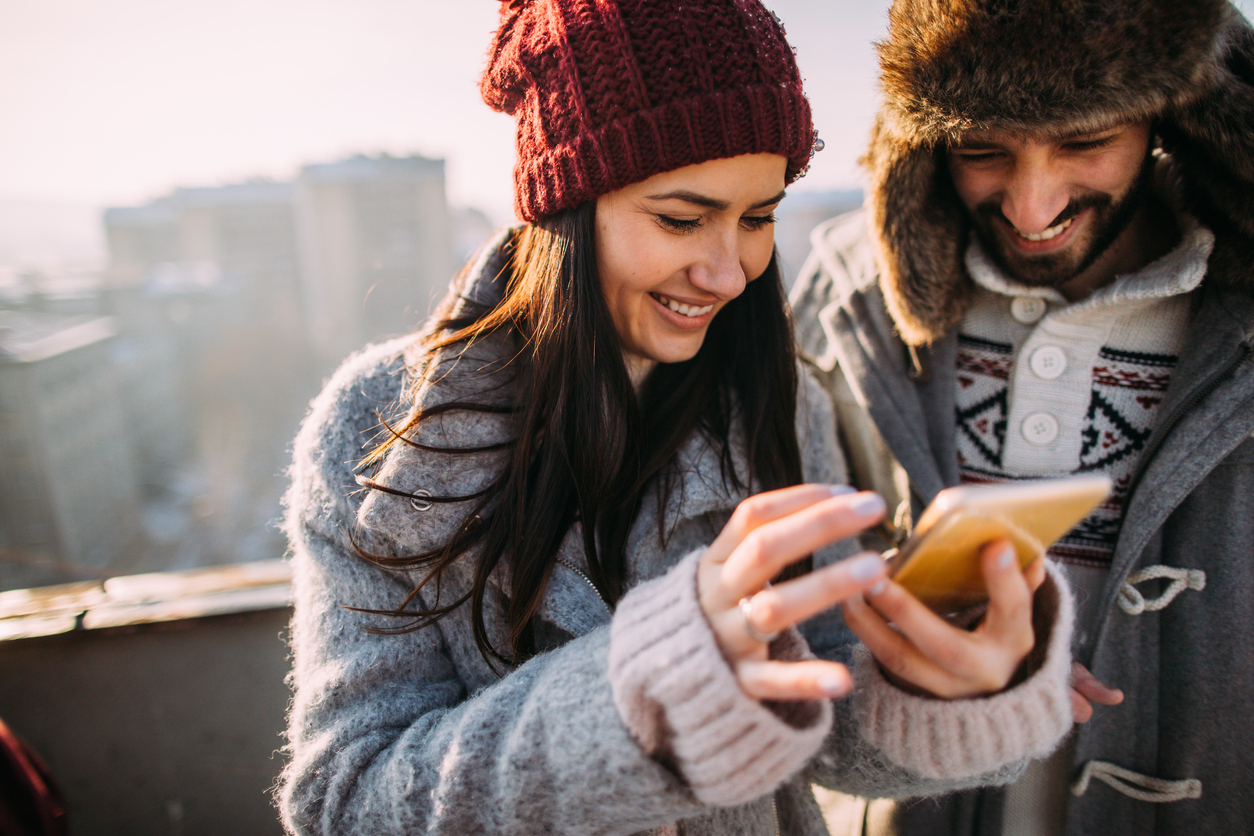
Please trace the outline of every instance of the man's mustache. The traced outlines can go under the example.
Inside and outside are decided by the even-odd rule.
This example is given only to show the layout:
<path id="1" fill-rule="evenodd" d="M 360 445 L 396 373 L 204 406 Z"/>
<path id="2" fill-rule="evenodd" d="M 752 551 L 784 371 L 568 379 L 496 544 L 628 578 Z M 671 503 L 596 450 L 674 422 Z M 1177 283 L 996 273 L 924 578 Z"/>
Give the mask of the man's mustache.
<path id="1" fill-rule="evenodd" d="M 1045 228 L 1052 228 L 1075 217 L 1083 210 L 1089 208 L 1105 208 L 1112 204 L 1112 199 L 1110 195 L 1101 193 L 1090 193 L 1072 198 L 1064 208 Z M 977 205 L 975 211 L 980 215 L 991 220 L 999 220 L 1013 228 L 1018 229 L 1003 213 L 1000 199 L 994 198 Z"/>

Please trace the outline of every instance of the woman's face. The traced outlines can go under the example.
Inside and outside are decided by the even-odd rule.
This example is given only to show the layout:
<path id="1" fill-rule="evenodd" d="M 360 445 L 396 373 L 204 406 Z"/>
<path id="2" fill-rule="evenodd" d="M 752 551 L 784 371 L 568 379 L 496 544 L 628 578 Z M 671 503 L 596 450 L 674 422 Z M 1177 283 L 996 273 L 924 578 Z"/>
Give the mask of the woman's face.
<path id="1" fill-rule="evenodd" d="M 595 248 L 602 292 L 621 341 L 631 379 L 637 386 L 656 364 L 686 361 L 697 353 L 714 316 L 767 268 L 774 249 L 774 212 L 784 195 L 786 157 L 770 154 L 756 154 L 713 160 L 665 172 L 597 198 Z"/>

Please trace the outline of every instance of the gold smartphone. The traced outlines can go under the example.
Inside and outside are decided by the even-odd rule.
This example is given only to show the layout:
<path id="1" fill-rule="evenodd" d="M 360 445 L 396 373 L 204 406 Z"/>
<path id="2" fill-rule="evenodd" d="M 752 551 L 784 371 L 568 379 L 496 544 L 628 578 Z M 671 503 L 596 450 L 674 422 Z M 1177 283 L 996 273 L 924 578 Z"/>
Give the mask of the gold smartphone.
<path id="1" fill-rule="evenodd" d="M 919 519 L 909 540 L 894 554 L 888 554 L 890 576 L 938 613 L 951 614 L 986 601 L 988 594 L 979 560 L 979 550 L 985 543 L 1004 537 L 1012 542 L 1022 569 L 1102 502 L 1111 491 L 1112 481 L 1105 475 L 1095 474 L 1026 482 L 952 487 L 939 492 Z"/>

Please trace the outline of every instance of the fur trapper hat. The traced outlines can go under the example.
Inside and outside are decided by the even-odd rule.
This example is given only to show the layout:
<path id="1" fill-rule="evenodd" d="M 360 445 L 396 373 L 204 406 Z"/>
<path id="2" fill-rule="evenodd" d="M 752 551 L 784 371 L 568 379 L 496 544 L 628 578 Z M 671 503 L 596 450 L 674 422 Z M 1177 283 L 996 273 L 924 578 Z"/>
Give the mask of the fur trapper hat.
<path id="1" fill-rule="evenodd" d="M 1107 127 L 1116 122 L 1152 119 L 1167 151 L 1178 165 L 1193 211 L 1216 232 L 1218 243 L 1212 260 L 1254 257 L 1254 31 L 1228 0 L 894 0 L 887 39 L 878 44 L 883 100 L 864 161 L 871 175 L 868 203 L 886 303 L 904 341 L 911 346 L 930 343 L 961 322 L 974 288 L 963 263 L 969 230 L 966 212 L 954 192 L 944 165 L 946 148 L 970 130 L 1003 131 L 1041 136 Z"/>

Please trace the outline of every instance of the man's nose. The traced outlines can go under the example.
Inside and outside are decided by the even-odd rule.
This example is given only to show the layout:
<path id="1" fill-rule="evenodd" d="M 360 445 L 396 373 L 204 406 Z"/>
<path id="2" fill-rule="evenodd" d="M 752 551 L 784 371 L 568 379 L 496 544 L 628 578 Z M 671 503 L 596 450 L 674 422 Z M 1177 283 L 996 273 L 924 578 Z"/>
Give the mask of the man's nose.
<path id="1" fill-rule="evenodd" d="M 1017 164 L 1003 195 L 1001 205 L 1002 212 L 1008 221 L 1022 234 L 1035 234 L 1048 229 L 1069 203 L 1070 197 L 1065 180 L 1054 171 L 1047 160 L 1029 160 Z"/>

